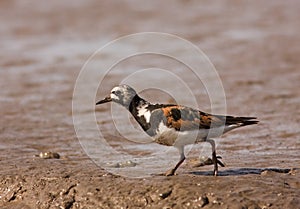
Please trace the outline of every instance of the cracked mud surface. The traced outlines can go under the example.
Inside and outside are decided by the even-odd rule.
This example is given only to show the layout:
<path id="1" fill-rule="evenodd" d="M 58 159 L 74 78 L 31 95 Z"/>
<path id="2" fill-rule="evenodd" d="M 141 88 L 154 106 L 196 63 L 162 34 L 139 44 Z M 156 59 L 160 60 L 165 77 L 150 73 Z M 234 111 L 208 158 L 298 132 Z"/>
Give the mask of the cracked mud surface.
<path id="1" fill-rule="evenodd" d="M 246 2 L 231 1 L 221 2 L 178 1 L 150 2 L 143 5 L 133 2 L 114 1 L 109 3 L 90 1 L 54 1 L 48 2 L 0 1 L 0 31 L 1 35 L 0 68 L 0 150 L 0 208 L 192 208 L 300 208 L 300 162 L 299 158 L 300 142 L 299 132 L 300 116 L 300 62 L 299 33 L 300 5 L 298 1 Z M 217 140 L 217 153 L 227 165 L 219 170 L 220 176 L 212 177 L 212 166 L 196 167 L 192 166 L 195 156 L 189 155 L 186 163 L 179 168 L 177 177 L 160 177 L 156 176 L 139 179 L 127 178 L 110 174 L 93 163 L 83 150 L 75 134 L 72 118 L 72 94 L 77 76 L 84 63 L 92 53 L 107 42 L 123 35 L 146 31 L 158 31 L 176 34 L 194 43 L 206 53 L 220 74 L 226 94 L 228 113 L 234 115 L 257 116 L 261 122 L 257 125 L 234 131 Z M 121 138 L 112 131 L 113 122 L 98 117 L 99 123 L 111 143 L 117 140 L 123 142 Z M 38 153 L 51 151 L 60 155 L 60 159 L 44 159 L 37 157 Z M 97 110 L 96 115 L 109 112 L 109 107 L 103 107 Z M 111 84 L 119 82 L 118 74 L 110 78 Z M 210 104 L 204 100 L 199 101 L 204 104 L 202 110 L 207 111 Z M 161 92 L 154 92 L 153 98 L 159 98 Z M 141 64 L 142 60 L 137 60 L 133 65 Z"/>

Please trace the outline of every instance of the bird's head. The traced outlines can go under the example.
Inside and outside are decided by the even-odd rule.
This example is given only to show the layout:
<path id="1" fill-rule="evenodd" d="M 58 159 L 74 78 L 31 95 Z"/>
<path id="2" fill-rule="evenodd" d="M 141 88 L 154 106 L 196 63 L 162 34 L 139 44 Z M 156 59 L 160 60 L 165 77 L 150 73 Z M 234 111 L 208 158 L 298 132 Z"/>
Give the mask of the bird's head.
<path id="1" fill-rule="evenodd" d="M 109 102 L 115 102 L 125 107 L 129 107 L 129 105 L 132 100 L 135 95 L 136 97 L 136 91 L 131 87 L 127 85 L 123 84 L 115 87 L 111 90 L 110 95 L 106 97 L 102 100 L 99 101 L 95 104 L 97 105 Z"/>

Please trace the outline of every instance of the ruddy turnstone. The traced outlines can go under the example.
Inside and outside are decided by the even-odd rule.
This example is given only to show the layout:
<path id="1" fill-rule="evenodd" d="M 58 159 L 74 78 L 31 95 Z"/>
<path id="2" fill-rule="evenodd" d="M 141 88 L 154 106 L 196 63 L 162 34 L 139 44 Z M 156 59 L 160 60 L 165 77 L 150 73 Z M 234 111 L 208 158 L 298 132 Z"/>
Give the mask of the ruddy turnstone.
<path id="1" fill-rule="evenodd" d="M 145 132 L 157 143 L 163 145 L 176 147 L 179 151 L 180 155 L 180 159 L 176 165 L 165 173 L 166 176 L 174 175 L 179 166 L 185 161 L 184 147 L 185 145 L 203 142 L 207 142 L 211 144 L 212 148 L 212 159 L 214 166 L 214 175 L 216 176 L 218 172 L 218 165 L 225 166 L 218 158 L 222 158 L 216 155 L 215 143 L 212 138 L 218 137 L 231 130 L 241 127 L 258 123 L 255 117 L 238 117 L 209 114 L 201 111 L 180 105 L 170 104 L 152 104 L 139 96 L 133 88 L 127 85 L 119 85 L 112 89 L 109 96 L 98 102 L 95 104 L 97 105 L 109 102 L 115 102 L 126 108 L 133 116 Z"/>

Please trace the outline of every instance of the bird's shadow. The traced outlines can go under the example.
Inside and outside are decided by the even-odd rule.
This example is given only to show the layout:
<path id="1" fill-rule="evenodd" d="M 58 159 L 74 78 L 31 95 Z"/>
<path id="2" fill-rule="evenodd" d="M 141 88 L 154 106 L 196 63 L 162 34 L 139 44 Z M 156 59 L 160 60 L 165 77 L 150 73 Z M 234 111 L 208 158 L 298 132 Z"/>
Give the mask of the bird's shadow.
<path id="1" fill-rule="evenodd" d="M 237 176 L 253 174 L 260 174 L 265 171 L 270 171 L 278 173 L 288 173 L 292 171 L 290 170 L 299 170 L 300 168 L 284 169 L 286 168 L 238 168 L 236 169 L 219 170 L 218 172 L 218 176 Z M 190 174 L 202 176 L 212 176 L 214 172 L 210 171 L 193 171 L 188 173 Z"/>

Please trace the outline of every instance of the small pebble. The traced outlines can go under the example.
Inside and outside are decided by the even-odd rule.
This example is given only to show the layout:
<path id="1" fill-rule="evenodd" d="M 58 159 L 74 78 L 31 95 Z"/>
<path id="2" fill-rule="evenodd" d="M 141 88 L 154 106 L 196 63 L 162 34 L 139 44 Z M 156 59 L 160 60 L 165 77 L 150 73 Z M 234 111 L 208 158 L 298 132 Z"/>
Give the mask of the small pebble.
<path id="1" fill-rule="evenodd" d="M 202 156 L 198 158 L 200 159 L 199 160 L 201 164 L 206 165 L 212 165 L 213 164 L 212 159 L 206 156 Z"/>
<path id="2" fill-rule="evenodd" d="M 39 155 L 40 158 L 47 159 L 59 159 L 60 157 L 60 155 L 58 153 L 54 152 L 41 152 Z"/>
<path id="3" fill-rule="evenodd" d="M 164 199 L 167 198 L 170 194 L 171 196 L 172 190 L 168 190 L 168 191 L 161 193 L 158 195 L 162 198 L 160 199 Z"/>
<path id="4" fill-rule="evenodd" d="M 195 200 L 194 201 L 194 202 L 199 204 L 197 205 L 202 208 L 203 207 L 208 204 L 209 204 L 209 200 L 207 196 L 205 195 L 203 195 L 201 196 Z"/>
<path id="5" fill-rule="evenodd" d="M 201 167 L 207 165 L 212 165 L 213 163 L 212 164 L 212 159 L 206 156 L 200 156 L 199 159 L 190 160 L 192 167 Z"/>
<path id="6" fill-rule="evenodd" d="M 114 168 L 119 168 L 130 167 L 134 167 L 138 164 L 134 162 L 131 161 L 131 160 L 127 160 L 129 161 L 114 163 L 107 163 L 108 166 Z"/>

